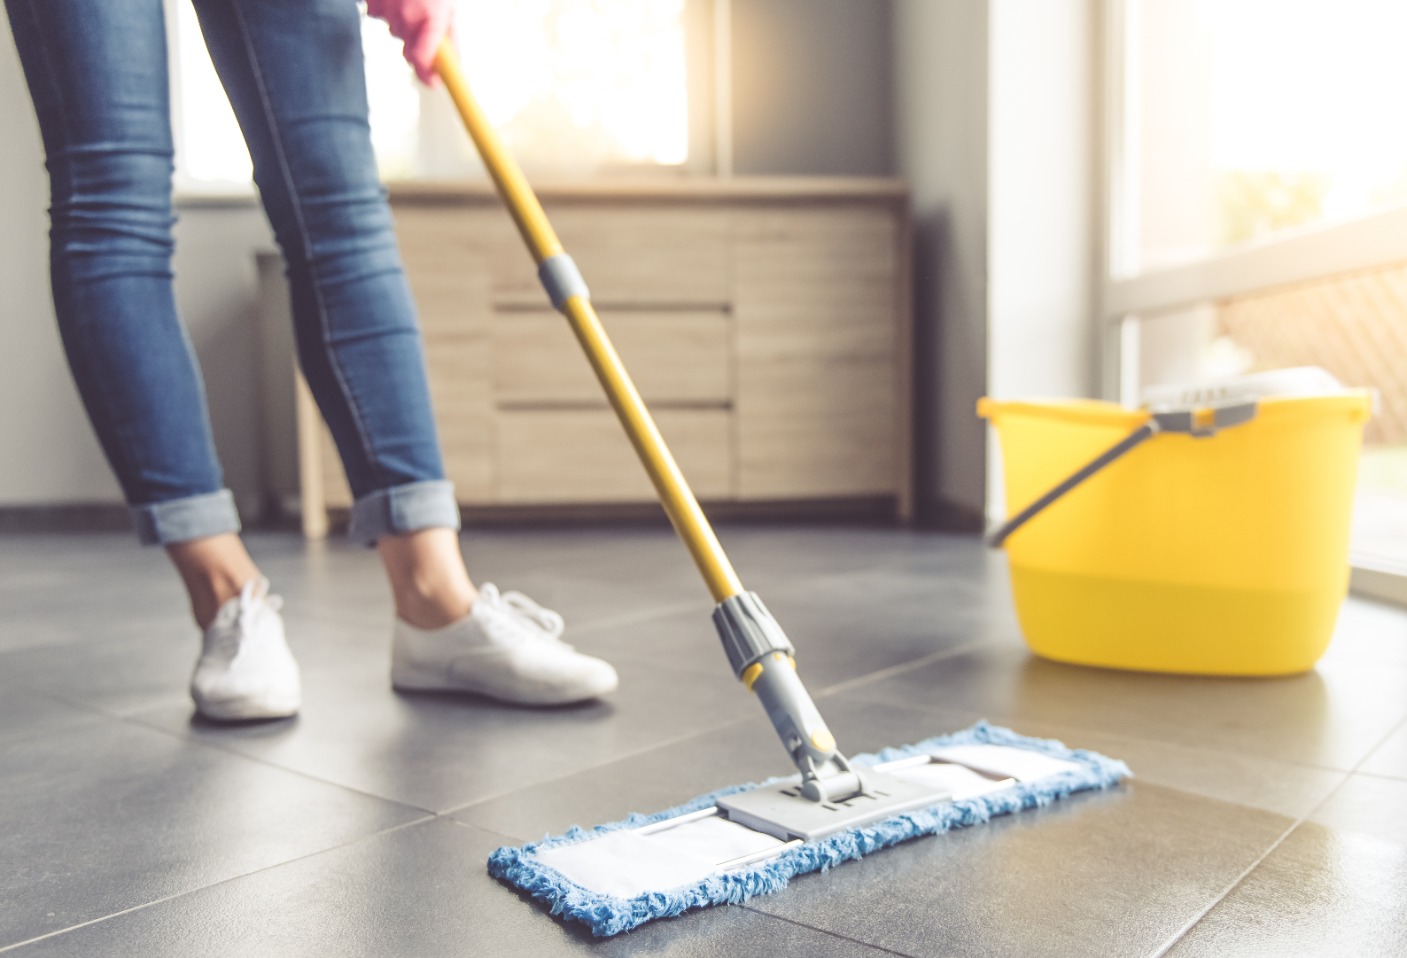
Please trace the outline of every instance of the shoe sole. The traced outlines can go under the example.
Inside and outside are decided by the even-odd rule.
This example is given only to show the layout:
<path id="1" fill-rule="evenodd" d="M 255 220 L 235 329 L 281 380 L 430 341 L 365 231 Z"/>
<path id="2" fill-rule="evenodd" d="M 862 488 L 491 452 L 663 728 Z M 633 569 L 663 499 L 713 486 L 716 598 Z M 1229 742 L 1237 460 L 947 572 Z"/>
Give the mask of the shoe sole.
<path id="1" fill-rule="evenodd" d="M 277 719 L 293 717 L 299 710 L 301 702 L 299 697 L 274 698 L 257 701 L 242 699 L 220 700 L 211 700 L 193 696 L 198 712 L 205 718 L 216 721 L 248 721 Z"/>
<path id="2" fill-rule="evenodd" d="M 510 704 L 533 706 L 553 706 L 574 704 L 598 699 L 615 690 L 616 682 L 607 688 L 569 694 L 565 693 L 555 694 L 548 693 L 536 694 L 508 693 L 488 688 L 477 687 L 466 682 L 450 682 L 440 674 L 401 663 L 394 663 L 391 674 L 391 683 L 394 690 L 413 692 L 458 692 L 479 695 Z"/>

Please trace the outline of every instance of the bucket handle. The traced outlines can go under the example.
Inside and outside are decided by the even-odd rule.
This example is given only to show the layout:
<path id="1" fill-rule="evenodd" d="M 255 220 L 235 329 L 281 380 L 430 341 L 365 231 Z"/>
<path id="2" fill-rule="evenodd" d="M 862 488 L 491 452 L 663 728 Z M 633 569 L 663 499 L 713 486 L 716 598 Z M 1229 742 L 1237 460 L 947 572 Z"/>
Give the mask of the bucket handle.
<path id="1" fill-rule="evenodd" d="M 1041 512 L 1085 481 L 1147 440 L 1160 433 L 1181 433 L 1197 438 L 1207 438 L 1224 429 L 1243 424 L 1255 418 L 1258 403 L 1253 400 L 1234 404 L 1197 409 L 1189 408 L 1150 413 L 1150 417 L 1127 436 L 1103 452 L 1045 493 L 987 537 L 987 546 L 992 549 L 1000 549 L 1011 535 Z"/>

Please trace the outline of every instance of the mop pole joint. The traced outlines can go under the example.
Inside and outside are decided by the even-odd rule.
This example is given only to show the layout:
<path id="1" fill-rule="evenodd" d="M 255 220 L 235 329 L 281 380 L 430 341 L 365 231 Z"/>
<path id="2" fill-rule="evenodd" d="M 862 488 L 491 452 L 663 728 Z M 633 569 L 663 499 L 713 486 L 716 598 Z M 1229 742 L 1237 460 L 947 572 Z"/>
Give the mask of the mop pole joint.
<path id="1" fill-rule="evenodd" d="M 564 252 L 550 256 L 541 262 L 538 268 L 538 277 L 554 308 L 559 311 L 563 310 L 567 301 L 575 296 L 590 300 L 589 289 L 583 276 L 570 255 Z"/>

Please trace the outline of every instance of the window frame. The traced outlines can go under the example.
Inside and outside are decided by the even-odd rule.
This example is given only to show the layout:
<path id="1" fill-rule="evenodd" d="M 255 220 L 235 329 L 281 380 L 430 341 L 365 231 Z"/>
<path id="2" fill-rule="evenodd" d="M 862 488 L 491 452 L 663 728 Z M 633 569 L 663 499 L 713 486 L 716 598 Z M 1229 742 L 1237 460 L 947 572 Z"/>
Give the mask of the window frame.
<path id="1" fill-rule="evenodd" d="M 1128 108 L 1139 92 L 1129 80 L 1138 76 L 1136 32 L 1139 26 L 1137 0 L 1103 0 L 1102 141 L 1100 153 L 1104 174 L 1100 193 L 1101 245 L 1095 294 L 1100 340 L 1102 398 L 1136 405 L 1139 331 L 1133 317 L 1190 307 L 1202 302 L 1261 292 L 1291 284 L 1331 278 L 1341 274 L 1407 261 L 1407 205 L 1337 222 L 1308 225 L 1175 266 L 1141 270 L 1133 268 L 1137 251 L 1138 131 Z M 1407 568 L 1352 554 L 1352 590 L 1365 596 L 1407 605 Z"/>
<path id="2" fill-rule="evenodd" d="M 594 171 L 583 178 L 610 180 L 624 177 L 689 176 L 728 176 L 732 174 L 731 57 L 731 0 L 683 0 L 688 99 L 689 158 L 679 167 L 642 165 Z M 184 167 L 185 146 L 181 76 L 182 47 L 177 5 L 189 0 L 163 0 L 168 40 L 171 113 L 177 164 L 173 181 L 178 203 L 221 204 L 252 202 L 256 194 L 253 181 L 225 181 L 191 178 Z M 445 114 L 442 90 L 417 87 L 422 100 L 422 117 Z M 435 150 L 435 142 L 449 142 L 449 135 L 443 131 L 420 134 L 421 147 Z M 404 178 L 404 182 L 420 182 L 444 179 L 433 173 Z M 443 166 L 442 158 L 432 158 L 429 167 Z"/>

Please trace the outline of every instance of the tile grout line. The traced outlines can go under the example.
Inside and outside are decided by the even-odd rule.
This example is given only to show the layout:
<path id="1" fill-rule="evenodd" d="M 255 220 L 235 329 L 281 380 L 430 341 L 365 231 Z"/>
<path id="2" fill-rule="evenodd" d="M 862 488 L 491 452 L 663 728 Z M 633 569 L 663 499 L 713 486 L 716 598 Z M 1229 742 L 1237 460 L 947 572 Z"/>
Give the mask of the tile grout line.
<path id="1" fill-rule="evenodd" d="M 1209 903 L 1170 937 L 1165 943 L 1152 953 L 1151 958 L 1162 958 L 1212 911 L 1219 905 L 1268 857 L 1306 820 L 1302 818 L 1295 821 L 1240 873 Z"/>
<path id="2" fill-rule="evenodd" d="M 1058 726 L 1063 730 L 1057 733 L 1061 742 L 1066 743 L 1074 738 L 1067 733 L 1083 733 L 1109 735 L 1130 741 L 1206 752 L 1212 755 L 1241 755 L 1237 750 L 1196 745 L 1171 740 L 1121 733 L 1112 733 L 1107 730 L 1063 722 L 1050 723 Z M 1385 776 L 1353 770 L 1348 770 L 1278 758 L 1264 758 L 1260 760 L 1267 763 L 1326 773 L 1346 780 L 1350 775 L 1359 774 L 1394 781 L 1407 781 L 1391 776 Z M 904 702 L 887 701 L 883 703 L 891 707 L 920 714 L 931 714 L 941 709 L 941 706 L 928 706 Z M 1321 800 L 1308 811 L 1306 815 L 1313 814 L 1344 782 L 1339 780 Z M 1157 786 L 1179 791 L 1187 791 L 1172 785 Z M 1009 720 L 1000 716 L 995 722 L 1005 724 Z M 1018 727 L 1022 722 L 1018 719 L 1011 722 Z M 1274 814 L 1281 814 L 1268 809 L 1259 809 Z M 866 702 L 875 701 L 867 699 L 860 699 L 856 701 Z M 1230 801 L 1222 799 L 1212 799 L 1219 801 Z M 1192 791 L 1187 794 L 1200 794 Z M 1407 718 L 1402 724 L 1407 725 Z M 1380 747 L 1381 742 L 1373 748 Z"/>
<path id="3" fill-rule="evenodd" d="M 1198 925 L 1238 887 L 1277 849 L 1319 809 L 1323 807 L 1346 783 L 1353 772 L 1342 772 L 1344 778 L 1313 807 L 1297 819 L 1268 847 L 1224 888 L 1206 907 L 1201 910 L 1154 953 L 1152 958 L 1161 958 Z"/>
<path id="4" fill-rule="evenodd" d="M 495 801 L 530 788 L 537 788 L 581 774 L 598 770 L 607 766 L 630 760 L 660 749 L 749 722 L 749 718 L 739 718 L 722 724 L 694 731 L 617 756 L 606 762 L 588 766 L 560 775 L 520 785 L 449 808 L 437 814 L 444 816 L 454 815 L 488 802 Z M 483 826 L 474 825 L 473 827 L 494 831 Z M 517 839 L 524 841 L 533 841 L 537 839 Z"/>
<path id="5" fill-rule="evenodd" d="M 1079 721 L 1036 719 L 1046 724 L 1060 726 L 1071 731 L 1114 736 L 1159 745 L 1195 750 L 1216 755 L 1240 756 L 1244 754 L 1244 749 L 1191 743 L 1170 738 L 1110 731 L 1106 728 L 1088 726 Z M 1375 744 L 1356 765 L 1349 769 L 1275 756 L 1258 756 L 1261 760 L 1276 764 L 1337 775 L 1363 774 L 1398 780 L 1402 780 L 1394 776 L 1358 771 L 1363 761 L 1385 741 L 1386 737 Z M 925 711 L 930 707 L 882 699 L 861 698 L 861 701 L 889 704 L 902 708 Z M 857 679 L 825 691 L 849 692 L 852 688 L 864 685 L 865 679 Z M 996 722 L 1019 724 L 1021 719 L 997 718 Z M 1407 716 L 1387 734 L 1391 735 L 1407 723 Z M 892 670 L 899 670 L 904 666 L 895 666 Z M 971 644 L 976 645 L 985 640 L 980 640 Z M 964 646 L 951 651 L 959 652 Z"/>
<path id="6" fill-rule="evenodd" d="M 972 651 L 986 644 L 990 641 L 984 638 L 960 644 L 956 646 L 931 653 L 822 688 L 815 694 L 822 696 L 845 693 L 864 686 L 905 672 Z"/>
<path id="7" fill-rule="evenodd" d="M 646 622 L 654 618 L 665 618 L 699 608 L 697 602 L 681 602 L 670 605 L 656 606 L 647 610 L 641 609 L 595 620 L 588 620 L 586 625 L 572 625 L 570 635 L 574 638 L 589 636 L 611 629 Z"/>
<path id="8" fill-rule="evenodd" d="M 1393 774 L 1356 770 L 1345 774 L 1380 781 L 1407 784 L 1407 774 Z"/>
<path id="9" fill-rule="evenodd" d="M 148 722 L 139 717 L 140 713 L 123 715 L 80 703 L 46 692 L 40 694 L 62 704 L 70 705 L 87 714 L 176 739 L 184 743 L 206 748 L 252 762 L 320 784 L 340 789 L 346 792 L 437 817 L 454 815 L 472 807 L 510 795 L 528 788 L 534 788 L 578 774 L 600 766 L 591 766 L 515 787 L 441 810 L 431 809 L 357 788 L 298 769 L 288 767 L 231 747 Z M 952 648 L 940 651 L 818 690 L 817 698 L 840 692 L 960 653 L 970 648 L 983 644 L 986 640 L 975 640 Z M 700 729 L 617 756 L 606 765 L 628 760 L 656 750 L 747 722 L 745 717 Z M 640 616 L 641 621 L 653 617 L 653 613 Z"/>
<path id="10" fill-rule="evenodd" d="M 191 745 L 208 748 L 221 753 L 245 760 L 316 783 L 335 788 L 351 794 L 398 806 L 430 816 L 439 815 L 435 810 L 370 792 L 273 762 L 259 756 L 249 754 L 233 748 L 147 722 L 133 716 L 129 717 L 117 717 L 120 722 L 144 730 L 158 733 Z"/>
<path id="11" fill-rule="evenodd" d="M 123 716 L 102 707 L 78 699 L 70 698 L 47 687 L 28 689 L 29 694 L 35 695 L 93 717 L 119 720 L 123 720 Z"/>
<path id="12" fill-rule="evenodd" d="M 1407 715 L 1402 720 L 1381 737 L 1364 755 L 1362 759 L 1356 764 L 1349 774 L 1361 774 L 1373 777 L 1395 779 L 1396 776 L 1361 771 L 1364 764 L 1397 733 L 1407 728 Z"/>
<path id="13" fill-rule="evenodd" d="M 1373 743 L 1351 770 L 1342 773 L 1343 779 L 1315 805 L 1301 816 L 1240 874 L 1209 904 L 1153 954 L 1152 958 L 1161 958 L 1208 916 L 1208 914 L 1227 899 L 1233 891 L 1297 830 L 1306 823 L 1336 795 L 1345 787 L 1351 778 L 1368 758 L 1400 729 L 1407 725 L 1406 717 Z"/>
<path id="14" fill-rule="evenodd" d="M 363 835 L 282 861 L 269 864 L 244 873 L 178 892 L 95 918 L 11 944 L 0 946 L 0 954 L 66 934 L 119 917 L 127 915 L 237 881 L 241 881 L 261 873 L 355 845 L 365 841 L 438 819 L 438 815 L 428 813 L 422 817 Z"/>
<path id="15" fill-rule="evenodd" d="M 454 815 L 482 804 L 500 799 L 528 788 L 535 788 L 622 761 L 627 761 L 660 749 L 749 722 L 750 718 L 739 718 L 730 721 L 700 729 L 617 756 L 608 762 L 572 771 L 565 774 L 517 786 L 476 799 L 472 801 L 445 809 L 437 814 Z M 969 647 L 981 644 L 987 640 L 978 640 L 954 648 L 934 653 L 841 683 L 819 689 L 815 694 L 817 698 L 844 691 L 864 682 L 881 679 L 914 667 L 931 663 L 949 655 L 958 654 Z"/>
<path id="16" fill-rule="evenodd" d="M 783 916 L 774 914 L 752 907 L 745 903 L 741 903 L 736 906 L 748 912 L 822 934 L 843 941 L 852 943 L 887 954 L 898 956 L 898 958 L 916 958 L 909 953 L 902 952 L 814 926 Z"/>

